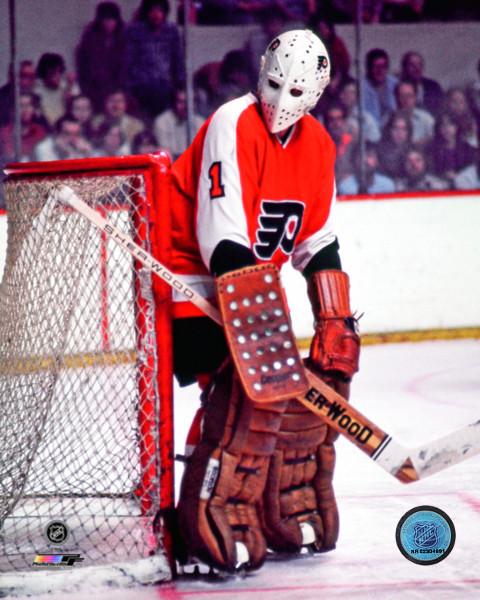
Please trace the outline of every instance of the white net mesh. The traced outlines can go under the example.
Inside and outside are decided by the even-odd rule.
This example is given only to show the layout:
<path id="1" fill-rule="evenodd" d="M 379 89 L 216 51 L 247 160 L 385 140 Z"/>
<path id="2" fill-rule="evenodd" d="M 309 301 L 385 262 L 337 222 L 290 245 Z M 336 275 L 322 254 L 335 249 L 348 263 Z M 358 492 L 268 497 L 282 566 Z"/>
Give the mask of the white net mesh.
<path id="1" fill-rule="evenodd" d="M 64 184 L 150 252 L 147 214 L 139 201 L 145 196 L 145 177 L 134 175 L 13 178 L 5 184 L 8 216 L 8 244 L 6 265 L 0 291 L 0 571 L 31 568 L 37 554 L 76 552 L 83 558 L 82 566 L 136 560 L 161 552 L 161 541 L 154 529 L 154 520 L 160 505 L 160 469 L 159 408 L 161 400 L 156 383 L 158 365 L 151 274 L 134 268 L 133 258 L 77 213 L 55 202 L 54 189 Z M 64 522 L 70 535 L 61 545 L 47 540 L 46 527 L 52 521 Z"/>

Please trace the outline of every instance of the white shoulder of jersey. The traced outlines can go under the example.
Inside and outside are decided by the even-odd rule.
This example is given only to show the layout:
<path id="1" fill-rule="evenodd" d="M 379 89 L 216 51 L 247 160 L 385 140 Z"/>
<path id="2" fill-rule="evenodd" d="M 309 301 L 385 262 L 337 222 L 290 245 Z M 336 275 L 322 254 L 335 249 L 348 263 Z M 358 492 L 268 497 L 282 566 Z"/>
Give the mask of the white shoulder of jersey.
<path id="1" fill-rule="evenodd" d="M 217 109 L 212 118 L 212 122 L 218 115 L 224 118 L 228 115 L 235 121 L 242 112 L 250 105 L 254 103 L 258 102 L 257 98 L 252 92 L 248 92 L 242 96 L 238 97 L 227 102 L 223 104 Z"/>
<path id="2" fill-rule="evenodd" d="M 251 105 L 258 101 L 251 92 L 221 106 L 212 117 L 206 133 L 203 148 L 197 196 L 198 203 L 196 225 L 196 230 L 201 256 L 208 269 L 211 257 L 217 245 L 223 240 L 231 240 L 250 248 L 247 222 L 243 207 L 243 198 L 240 171 L 237 155 L 237 123 L 242 113 Z"/>
<path id="3" fill-rule="evenodd" d="M 252 92 L 225 103 L 217 109 L 210 121 L 205 139 L 204 148 L 204 156 L 206 150 L 212 151 L 216 151 L 220 154 L 224 153 L 223 149 L 229 145 L 236 144 L 236 133 L 238 120 L 243 112 L 251 105 L 258 101 Z"/>

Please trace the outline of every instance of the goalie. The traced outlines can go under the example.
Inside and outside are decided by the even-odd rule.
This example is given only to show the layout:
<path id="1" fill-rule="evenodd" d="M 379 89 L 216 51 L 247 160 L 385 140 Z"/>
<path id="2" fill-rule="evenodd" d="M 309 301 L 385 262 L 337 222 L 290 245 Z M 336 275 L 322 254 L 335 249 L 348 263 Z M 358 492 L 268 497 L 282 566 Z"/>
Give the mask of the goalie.
<path id="1" fill-rule="evenodd" d="M 172 238 L 172 268 L 203 295 L 218 300 L 229 335 L 181 297 L 174 299 L 174 368 L 178 380 L 183 386 L 198 380 L 203 387 L 202 406 L 188 437 L 193 449 L 185 467 L 178 508 L 179 529 L 188 555 L 224 571 L 260 568 L 268 551 L 297 553 L 305 544 L 320 552 L 334 549 L 338 535 L 339 519 L 332 483 L 336 434 L 295 400 L 295 382 L 301 380 L 301 369 L 288 352 L 292 345 L 290 324 L 276 325 L 270 315 L 289 315 L 276 271 L 289 257 L 306 278 L 316 327 L 307 364 L 348 399 L 350 379 L 358 369 L 359 340 L 350 307 L 348 277 L 341 269 L 338 244 L 329 216 L 335 199 L 334 144 L 320 123 L 306 113 L 315 106 L 329 82 L 330 62 L 324 43 L 309 30 L 293 30 L 279 36 L 270 43 L 262 59 L 257 91 L 222 105 L 203 126 L 189 148 L 173 165 Z M 273 382 L 268 403 L 257 401 L 264 382 Z M 294 370 L 279 378 L 274 372 L 294 364 Z M 262 373 L 261 384 L 252 382 L 257 373 Z"/>

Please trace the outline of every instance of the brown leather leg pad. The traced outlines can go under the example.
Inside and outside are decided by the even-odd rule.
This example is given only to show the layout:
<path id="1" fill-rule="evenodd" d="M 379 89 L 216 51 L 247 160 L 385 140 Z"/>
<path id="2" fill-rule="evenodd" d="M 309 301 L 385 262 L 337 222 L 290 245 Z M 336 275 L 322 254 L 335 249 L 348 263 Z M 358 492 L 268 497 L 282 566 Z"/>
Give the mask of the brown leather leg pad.
<path id="1" fill-rule="evenodd" d="M 258 507 L 266 481 L 270 459 L 275 447 L 277 433 L 286 402 L 263 405 L 254 404 L 244 393 L 239 381 L 230 365 L 225 365 L 218 374 L 213 389 L 207 399 L 202 439 L 190 458 L 184 473 L 178 510 L 180 530 L 190 554 L 223 570 L 234 571 L 237 563 L 235 542 L 243 542 L 249 553 L 249 568 L 259 568 L 266 557 L 266 544 L 261 528 L 258 511 Z"/>
<path id="2" fill-rule="evenodd" d="M 292 400 L 284 413 L 275 451 L 272 457 L 262 501 L 262 526 L 269 547 L 278 552 L 298 552 L 303 542 L 301 523 L 308 523 L 314 530 L 316 538 L 315 547 L 319 550 L 333 549 L 338 535 L 338 513 L 332 484 L 335 456 L 334 446 L 328 440 L 328 427 L 312 416 L 310 412 L 297 402 Z"/>

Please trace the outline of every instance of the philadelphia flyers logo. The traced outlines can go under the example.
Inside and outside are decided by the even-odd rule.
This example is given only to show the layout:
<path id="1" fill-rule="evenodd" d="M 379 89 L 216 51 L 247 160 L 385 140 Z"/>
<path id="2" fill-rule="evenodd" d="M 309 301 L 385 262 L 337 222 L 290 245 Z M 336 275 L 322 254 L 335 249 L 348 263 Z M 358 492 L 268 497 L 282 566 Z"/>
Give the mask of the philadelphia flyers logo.
<path id="1" fill-rule="evenodd" d="M 276 201 L 262 200 L 261 205 L 261 212 L 258 218 L 259 226 L 256 233 L 256 242 L 253 247 L 255 255 L 262 260 L 270 260 L 279 247 L 287 255 L 291 254 L 294 248 L 295 240 L 301 228 L 305 206 L 304 203 L 297 201 Z"/>
<path id="2" fill-rule="evenodd" d="M 328 60 L 326 56 L 320 55 L 322 56 L 318 56 L 318 60 L 317 69 L 319 70 L 326 69 L 328 66 Z"/>

